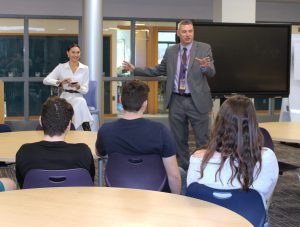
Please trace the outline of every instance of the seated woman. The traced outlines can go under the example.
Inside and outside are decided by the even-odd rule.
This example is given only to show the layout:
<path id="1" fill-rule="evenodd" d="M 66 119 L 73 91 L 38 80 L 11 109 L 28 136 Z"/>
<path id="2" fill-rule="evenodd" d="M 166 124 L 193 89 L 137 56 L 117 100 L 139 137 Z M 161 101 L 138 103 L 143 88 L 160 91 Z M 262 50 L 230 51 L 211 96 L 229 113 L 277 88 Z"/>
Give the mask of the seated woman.
<path id="1" fill-rule="evenodd" d="M 60 86 L 64 89 L 60 97 L 65 99 L 73 106 L 74 112 L 73 123 L 76 129 L 80 126 L 86 131 L 91 131 L 90 125 L 93 121 L 93 119 L 83 95 L 87 93 L 89 88 L 89 67 L 79 62 L 80 56 L 80 47 L 76 44 L 71 44 L 67 50 L 67 54 L 69 61 L 65 63 L 58 65 L 43 81 L 44 85 Z"/>
<path id="2" fill-rule="evenodd" d="M 222 105 L 218 114 L 211 132 L 210 142 L 205 150 L 198 150 L 191 156 L 187 179 L 187 185 L 196 182 L 217 189 L 234 189 L 239 188 L 245 191 L 250 188 L 254 189 L 260 193 L 266 206 L 271 198 L 273 191 L 277 182 L 279 169 L 277 159 L 273 151 L 263 146 L 264 142 L 263 136 L 260 131 L 256 117 L 256 112 L 252 102 L 249 98 L 237 95 L 226 100 Z"/>
<path id="3" fill-rule="evenodd" d="M 16 185 L 14 181 L 8 178 L 0 178 L 0 192 L 12 190 L 15 190 L 16 189 Z"/>

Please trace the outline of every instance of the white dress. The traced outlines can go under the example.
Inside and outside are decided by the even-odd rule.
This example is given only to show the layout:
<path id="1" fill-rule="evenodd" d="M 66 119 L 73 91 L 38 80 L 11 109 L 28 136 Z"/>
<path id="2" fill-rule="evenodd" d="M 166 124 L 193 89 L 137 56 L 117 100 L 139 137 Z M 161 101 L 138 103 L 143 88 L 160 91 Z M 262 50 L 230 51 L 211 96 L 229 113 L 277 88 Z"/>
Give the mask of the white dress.
<path id="1" fill-rule="evenodd" d="M 63 91 L 60 97 L 65 99 L 73 106 L 74 112 L 73 123 L 76 129 L 84 122 L 90 122 L 92 125 L 93 120 L 88 107 L 86 101 L 82 95 L 88 93 L 89 79 L 89 67 L 79 62 L 79 66 L 75 72 L 73 73 L 70 67 L 69 62 L 67 62 L 58 65 L 42 82 L 46 85 L 59 86 L 55 83 L 59 80 L 62 80 L 66 78 L 72 78 L 72 81 L 80 83 L 80 89 L 77 90 L 80 93 L 71 93 Z M 76 90 L 75 88 L 70 87 L 66 84 L 64 84 L 63 87 L 64 90 Z"/>
<path id="2" fill-rule="evenodd" d="M 215 173 L 219 167 L 220 159 L 220 153 L 215 152 L 214 156 L 210 159 L 204 171 L 203 178 L 200 179 L 200 166 L 202 162 L 202 158 L 192 155 L 190 158 L 190 163 L 187 176 L 187 186 L 193 182 L 197 182 L 205 185 L 212 188 L 221 189 L 230 189 L 241 188 L 241 186 L 237 179 L 233 179 L 232 185 L 228 180 L 231 176 L 231 170 L 230 166 L 229 159 L 226 160 L 222 169 L 221 174 L 221 182 L 218 176 L 215 182 Z M 278 163 L 277 159 L 273 151 L 269 148 L 263 147 L 262 152 L 262 161 L 261 170 L 258 176 L 255 178 L 253 183 L 250 188 L 254 189 L 259 192 L 263 199 L 266 208 L 268 207 L 273 192 L 277 182 L 279 172 Z M 256 176 L 256 169 L 254 172 L 254 176 Z"/>

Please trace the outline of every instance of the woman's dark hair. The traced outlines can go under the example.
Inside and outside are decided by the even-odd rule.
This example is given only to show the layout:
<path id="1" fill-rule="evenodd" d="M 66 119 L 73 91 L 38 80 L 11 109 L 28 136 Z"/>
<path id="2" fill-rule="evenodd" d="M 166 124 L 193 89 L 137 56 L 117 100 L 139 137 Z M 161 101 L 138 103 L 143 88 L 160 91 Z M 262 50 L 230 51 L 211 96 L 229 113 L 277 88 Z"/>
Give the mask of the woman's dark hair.
<path id="1" fill-rule="evenodd" d="M 67 51 L 69 52 L 71 48 L 72 49 L 74 47 L 78 47 L 80 50 L 80 46 L 78 44 L 74 43 L 73 43 L 67 47 Z"/>
<path id="2" fill-rule="evenodd" d="M 59 136 L 63 134 L 67 128 L 67 127 L 72 119 L 74 112 L 72 107 L 70 103 L 68 103 L 65 99 L 54 96 L 49 98 L 48 98 L 42 106 L 42 108 L 41 121 L 44 132 L 45 135 L 54 136 L 56 135 Z"/>
<path id="3" fill-rule="evenodd" d="M 149 89 L 148 85 L 143 82 L 139 80 L 134 80 L 130 81 L 126 81 L 123 85 L 122 88 L 121 99 L 123 107 L 125 111 L 134 112 L 136 112 L 140 110 L 143 104 L 148 98 Z"/>
<path id="4" fill-rule="evenodd" d="M 215 179 L 220 178 L 221 172 L 225 162 L 228 158 L 232 173 L 228 182 L 232 183 L 236 177 L 242 187 L 242 190 L 248 190 L 261 170 L 261 149 L 264 143 L 263 135 L 261 134 L 256 117 L 256 112 L 252 101 L 246 97 L 237 95 L 227 99 L 222 105 L 217 116 L 211 132 L 209 144 L 200 167 L 200 178 L 202 178 L 204 170 L 215 151 L 219 152 L 221 155 L 221 160 L 220 165 L 215 175 Z M 257 164 L 258 170 L 255 177 L 254 175 L 254 171 Z"/>

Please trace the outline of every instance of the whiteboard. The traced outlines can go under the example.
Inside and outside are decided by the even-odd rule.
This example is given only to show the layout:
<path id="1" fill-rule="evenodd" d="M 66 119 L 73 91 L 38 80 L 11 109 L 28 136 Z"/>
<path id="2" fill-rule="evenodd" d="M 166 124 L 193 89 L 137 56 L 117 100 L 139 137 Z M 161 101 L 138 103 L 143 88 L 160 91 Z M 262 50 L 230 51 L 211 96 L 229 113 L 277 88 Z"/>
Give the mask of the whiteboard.
<path id="1" fill-rule="evenodd" d="M 293 72 L 294 76 L 293 75 L 295 81 L 296 80 L 300 80 L 300 40 L 295 39 L 293 47 L 293 52 L 294 68 Z"/>
<path id="2" fill-rule="evenodd" d="M 291 62 L 291 67 L 290 88 L 289 103 L 290 117 L 291 121 L 300 121 L 300 34 L 292 34 L 292 41 Z"/>

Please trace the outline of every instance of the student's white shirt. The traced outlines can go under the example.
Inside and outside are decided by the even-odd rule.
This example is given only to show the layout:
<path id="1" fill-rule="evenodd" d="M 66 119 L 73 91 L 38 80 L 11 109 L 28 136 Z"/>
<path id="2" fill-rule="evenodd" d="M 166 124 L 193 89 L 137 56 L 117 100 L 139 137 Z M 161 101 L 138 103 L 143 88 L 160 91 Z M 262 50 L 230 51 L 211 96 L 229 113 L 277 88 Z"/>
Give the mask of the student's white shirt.
<path id="1" fill-rule="evenodd" d="M 220 159 L 220 155 L 217 151 L 213 156 L 209 161 L 204 171 L 203 178 L 200 179 L 200 166 L 202 162 L 202 158 L 192 155 L 190 158 L 190 163 L 187 176 L 187 186 L 193 182 L 197 182 L 213 188 L 220 189 L 232 189 L 241 188 L 240 184 L 236 178 L 231 183 L 227 181 L 231 178 L 231 170 L 230 166 L 229 159 L 226 160 L 222 169 L 221 174 L 219 179 L 219 174 L 217 174 L 217 178 L 215 180 L 215 174 L 219 167 Z M 268 207 L 272 194 L 277 182 L 279 171 L 278 162 L 276 157 L 274 153 L 271 149 L 264 147 L 262 150 L 262 160 L 261 171 L 257 177 L 250 188 L 254 189 L 260 193 L 262 197 L 266 207 Z M 256 176 L 257 168 L 254 172 L 254 176 Z"/>

